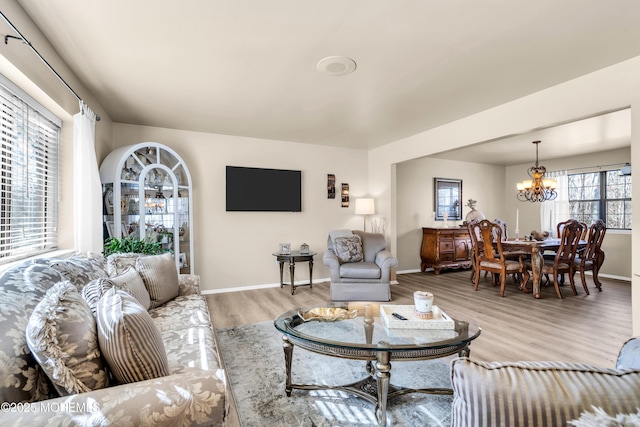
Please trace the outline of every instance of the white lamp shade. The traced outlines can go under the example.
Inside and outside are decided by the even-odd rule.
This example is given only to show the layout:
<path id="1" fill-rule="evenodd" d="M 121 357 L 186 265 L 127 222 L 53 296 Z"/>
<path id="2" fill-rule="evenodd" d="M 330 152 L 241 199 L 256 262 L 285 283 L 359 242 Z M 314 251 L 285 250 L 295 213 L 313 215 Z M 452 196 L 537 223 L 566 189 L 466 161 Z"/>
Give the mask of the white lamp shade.
<path id="1" fill-rule="evenodd" d="M 374 199 L 372 198 L 359 198 L 355 200 L 355 214 L 362 215 L 371 215 L 375 214 Z"/>

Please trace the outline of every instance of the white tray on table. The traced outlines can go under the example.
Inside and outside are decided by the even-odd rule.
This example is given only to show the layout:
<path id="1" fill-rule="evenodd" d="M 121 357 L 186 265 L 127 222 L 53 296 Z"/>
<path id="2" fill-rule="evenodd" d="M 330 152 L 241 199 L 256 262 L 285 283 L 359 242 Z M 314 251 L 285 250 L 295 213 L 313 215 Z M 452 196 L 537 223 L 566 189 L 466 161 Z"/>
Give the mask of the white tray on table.
<path id="1" fill-rule="evenodd" d="M 396 328 L 401 329 L 455 329 L 455 321 L 437 306 L 432 306 L 433 315 L 433 319 L 421 319 L 416 312 L 414 305 L 396 305 L 380 304 L 380 317 L 383 323 L 387 328 L 392 329 Z M 403 316 L 409 320 L 399 320 L 391 314 L 396 313 Z"/>

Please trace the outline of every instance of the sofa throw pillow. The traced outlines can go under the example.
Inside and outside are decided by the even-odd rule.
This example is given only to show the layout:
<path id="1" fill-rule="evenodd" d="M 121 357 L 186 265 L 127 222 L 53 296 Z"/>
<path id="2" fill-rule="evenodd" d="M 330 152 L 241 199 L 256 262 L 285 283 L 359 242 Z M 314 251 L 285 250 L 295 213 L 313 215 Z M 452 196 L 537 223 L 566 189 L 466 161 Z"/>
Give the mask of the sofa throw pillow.
<path id="1" fill-rule="evenodd" d="M 98 343 L 96 322 L 88 305 L 77 290 L 75 285 L 68 281 L 62 281 L 51 287 L 35 308 L 29 320 L 26 330 L 27 344 L 34 357 L 50 379 L 57 391 L 62 396 L 96 390 L 108 386 L 108 366 L 102 357 Z"/>
<path id="2" fill-rule="evenodd" d="M 107 272 L 110 277 L 114 277 L 123 273 L 130 267 L 135 267 L 136 262 L 137 258 L 142 255 L 136 253 L 113 253 L 108 256 L 106 262 L 107 262 L 106 267 Z"/>
<path id="3" fill-rule="evenodd" d="M 340 263 L 359 262 L 363 260 L 363 251 L 361 239 L 357 234 L 350 237 L 339 237 L 335 239 L 335 244 L 334 249 Z"/>
<path id="4" fill-rule="evenodd" d="M 169 253 L 161 255 L 140 256 L 136 261 L 136 269 L 140 274 L 151 299 L 151 308 L 155 308 L 177 297 L 179 293 L 179 284 L 178 273 L 173 255 Z"/>
<path id="5" fill-rule="evenodd" d="M 118 288 L 124 290 L 131 294 L 145 309 L 149 309 L 151 305 L 151 301 L 150 296 L 146 288 L 143 280 L 141 276 L 135 268 L 128 268 L 125 272 L 118 276 L 108 279 Z"/>
<path id="6" fill-rule="evenodd" d="M 88 304 L 95 317 L 98 302 L 105 292 L 113 287 L 124 290 L 133 296 L 145 309 L 149 310 L 151 302 L 149 294 L 140 275 L 135 268 L 130 267 L 125 272 L 118 276 L 107 279 L 97 279 L 92 281 L 83 287 L 82 292 L 82 296 Z"/>
<path id="7" fill-rule="evenodd" d="M 146 309 L 139 304 L 137 300 L 125 291 L 113 287 L 107 291 L 99 301 L 97 307 L 97 321 L 98 339 L 101 350 L 115 379 L 121 384 L 130 383 L 169 375 L 168 363 L 164 345 L 159 331 Z"/>

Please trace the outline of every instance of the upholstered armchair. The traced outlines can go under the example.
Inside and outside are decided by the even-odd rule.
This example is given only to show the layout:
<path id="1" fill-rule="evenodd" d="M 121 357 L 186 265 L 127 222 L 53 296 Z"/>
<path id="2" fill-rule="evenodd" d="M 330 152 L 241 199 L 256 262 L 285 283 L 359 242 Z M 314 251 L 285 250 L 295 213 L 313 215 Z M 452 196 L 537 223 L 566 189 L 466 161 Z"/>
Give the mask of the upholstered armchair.
<path id="1" fill-rule="evenodd" d="M 382 234 L 365 232 L 356 230 L 340 230 L 330 232 L 327 242 L 327 249 L 323 257 L 323 263 L 330 268 L 331 275 L 330 296 L 333 301 L 391 301 L 390 285 L 391 268 L 397 266 L 397 260 L 386 248 L 386 240 Z"/>

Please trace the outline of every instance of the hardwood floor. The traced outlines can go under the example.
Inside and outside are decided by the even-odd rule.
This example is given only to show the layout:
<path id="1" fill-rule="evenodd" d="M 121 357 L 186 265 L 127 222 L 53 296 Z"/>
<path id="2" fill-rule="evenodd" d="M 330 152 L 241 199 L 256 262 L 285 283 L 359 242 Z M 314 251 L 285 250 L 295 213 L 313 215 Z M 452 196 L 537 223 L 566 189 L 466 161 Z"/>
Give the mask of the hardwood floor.
<path id="1" fill-rule="evenodd" d="M 578 296 L 574 296 L 568 284 L 562 287 L 563 299 L 557 299 L 552 285 L 542 288 L 542 299 L 538 300 L 518 290 L 512 280 L 508 279 L 504 298 L 498 297 L 499 287 L 491 287 L 490 278 L 481 279 L 479 290 L 475 293 L 469 279 L 469 271 L 444 272 L 437 276 L 432 273 L 414 273 L 398 275 L 398 285 L 392 285 L 392 304 L 413 304 L 413 291 L 427 290 L 435 294 L 435 303 L 444 310 L 456 310 L 474 319 L 482 326 L 482 335 L 471 344 L 472 357 L 479 360 L 497 361 L 518 360 L 549 360 L 572 361 L 613 367 L 619 346 L 631 335 L 631 287 L 629 282 L 603 279 L 603 292 L 598 292 L 587 276 L 590 295 L 586 296 L 577 278 Z M 292 308 L 321 306 L 329 302 L 329 283 L 318 283 L 310 287 L 300 287 L 292 297 L 289 287 L 224 293 L 207 295 L 213 324 L 217 329 L 269 320 Z"/>
<path id="2" fill-rule="evenodd" d="M 578 296 L 574 296 L 568 283 L 562 287 L 563 299 L 558 299 L 552 285 L 542 288 L 542 299 L 536 301 L 531 294 L 523 294 L 509 277 L 504 298 L 499 298 L 499 288 L 491 285 L 490 277 L 481 279 L 479 289 L 476 293 L 469 279 L 469 270 L 443 272 L 437 276 L 430 272 L 397 275 L 398 285 L 392 285 L 392 304 L 413 304 L 413 291 L 428 290 L 435 295 L 434 303 L 444 310 L 457 311 L 477 321 L 483 332 L 471 345 L 471 358 L 485 361 L 548 360 L 585 363 L 603 367 L 614 367 L 618 350 L 632 334 L 631 317 L 631 286 L 629 282 L 601 278 L 603 291 L 599 293 L 588 275 L 587 279 L 590 295 L 586 296 L 577 275 Z M 329 283 L 318 283 L 310 287 L 299 287 L 293 297 L 287 287 L 206 295 L 214 327 L 219 329 L 273 319 L 283 312 L 296 307 L 319 307 L 329 302 Z"/>

